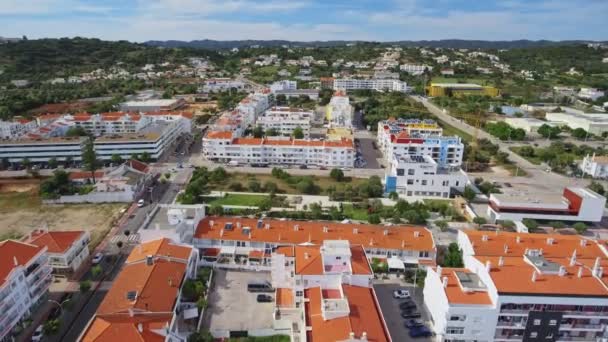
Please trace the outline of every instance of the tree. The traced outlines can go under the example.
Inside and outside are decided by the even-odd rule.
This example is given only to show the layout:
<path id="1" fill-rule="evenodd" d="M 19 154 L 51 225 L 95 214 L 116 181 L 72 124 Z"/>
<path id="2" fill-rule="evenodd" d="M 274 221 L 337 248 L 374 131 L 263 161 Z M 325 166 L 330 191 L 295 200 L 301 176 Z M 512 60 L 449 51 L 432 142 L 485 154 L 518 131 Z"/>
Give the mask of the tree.
<path id="1" fill-rule="evenodd" d="M 118 165 L 123 163 L 123 161 L 122 157 L 118 154 L 113 154 L 111 157 L 111 162 L 114 164 Z"/>
<path id="2" fill-rule="evenodd" d="M 585 223 L 582 222 L 578 222 L 574 224 L 573 225 L 572 227 L 576 230 L 578 234 L 583 234 L 587 229 L 587 227 Z"/>
<path id="3" fill-rule="evenodd" d="M 208 303 L 206 299 L 202 296 L 197 300 L 196 304 L 198 309 L 202 311 L 203 310 L 208 306 Z"/>
<path id="4" fill-rule="evenodd" d="M 524 157 L 532 157 L 535 155 L 535 151 L 533 147 L 529 146 L 523 146 L 519 148 L 519 154 Z"/>
<path id="5" fill-rule="evenodd" d="M 557 126 L 551 126 L 547 124 L 542 124 L 537 130 L 538 134 L 539 134 L 543 137 L 549 139 L 554 139 L 558 137 L 561 132 L 561 129 Z"/>
<path id="6" fill-rule="evenodd" d="M 522 221 L 522 222 L 530 231 L 537 229 L 539 225 L 537 221 L 533 219 L 525 218 Z"/>
<path id="7" fill-rule="evenodd" d="M 85 281 L 81 281 L 79 287 L 81 292 L 84 293 L 88 292 L 91 288 L 91 282 L 88 280 L 83 280 Z"/>
<path id="8" fill-rule="evenodd" d="M 341 169 L 335 168 L 333 168 L 330 172 L 330 177 L 339 182 L 343 181 L 344 179 L 344 173 Z"/>
<path id="9" fill-rule="evenodd" d="M 139 155 L 137 153 L 133 153 L 132 155 L 131 153 L 130 160 L 139 160 Z"/>
<path id="10" fill-rule="evenodd" d="M 381 219 L 379 215 L 375 213 L 373 213 L 368 215 L 368 222 L 371 224 L 379 224 L 381 223 Z"/>
<path id="11" fill-rule="evenodd" d="M 442 231 L 442 232 L 447 230 L 448 226 L 448 222 L 445 220 L 438 220 L 433 223 Z"/>
<path id="12" fill-rule="evenodd" d="M 571 136 L 579 140 L 583 140 L 587 138 L 589 133 L 582 128 L 577 128 L 573 130 L 572 129 Z"/>
<path id="13" fill-rule="evenodd" d="M 149 153 L 150 152 L 144 151 L 140 156 L 139 160 L 142 162 L 147 163 L 149 163 L 151 161 L 151 157 Z"/>
<path id="14" fill-rule="evenodd" d="M 293 131 L 293 137 L 296 139 L 302 139 L 304 138 L 304 134 L 303 129 L 299 126 L 297 126 Z"/>
<path id="15" fill-rule="evenodd" d="M 399 198 L 399 196 L 397 192 L 396 191 L 392 191 L 388 194 L 388 198 L 394 201 L 398 200 Z"/>
<path id="16" fill-rule="evenodd" d="M 95 151 L 94 146 L 94 142 L 92 138 L 89 138 L 83 148 L 82 153 L 82 160 L 86 171 L 91 172 L 92 179 L 94 184 L 96 183 L 95 175 L 95 171 L 99 168 L 100 164 Z"/>
<path id="17" fill-rule="evenodd" d="M 258 209 L 261 211 L 267 211 L 271 209 L 272 207 L 272 199 L 268 196 L 269 197 L 265 197 L 258 205 Z"/>
<path id="18" fill-rule="evenodd" d="M 53 169 L 57 168 L 58 164 L 57 159 L 54 157 L 53 157 L 49 159 L 48 164 L 49 168 Z"/>
<path id="19" fill-rule="evenodd" d="M 79 126 L 75 126 L 71 127 L 66 131 L 65 136 L 70 137 L 86 136 L 88 135 L 86 131 L 83 127 Z"/>
<path id="20" fill-rule="evenodd" d="M 239 192 L 243 190 L 243 187 L 241 183 L 239 182 L 232 182 L 229 186 L 229 188 L 230 190 Z"/>
<path id="21" fill-rule="evenodd" d="M 29 158 L 23 158 L 21 162 L 21 165 L 27 169 L 30 169 L 31 165 L 31 162 Z"/>
<path id="22" fill-rule="evenodd" d="M 213 342 L 215 339 L 212 334 L 208 331 L 207 330 L 203 330 L 203 331 L 194 332 L 188 336 L 187 342 Z"/>
<path id="23" fill-rule="evenodd" d="M 595 181 L 593 181 L 589 184 L 588 188 L 593 191 L 600 195 L 604 195 L 605 191 L 605 190 L 602 184 Z"/>
<path id="24" fill-rule="evenodd" d="M 43 335 L 47 336 L 51 336 L 56 334 L 59 330 L 61 323 L 58 319 L 52 319 L 45 321 L 45 322 L 43 326 Z"/>
<path id="25" fill-rule="evenodd" d="M 101 274 L 102 270 L 102 269 L 100 265 L 96 265 L 92 267 L 91 268 L 91 274 L 93 278 L 96 278 Z"/>
<path id="26" fill-rule="evenodd" d="M 465 188 L 463 192 L 463 196 L 467 202 L 471 202 L 475 199 L 476 195 L 476 192 L 469 186 L 465 186 Z"/>
<path id="27" fill-rule="evenodd" d="M 214 204 L 210 206 L 209 211 L 210 214 L 216 216 L 220 216 L 224 214 L 224 210 L 222 206 L 218 204 Z"/>
<path id="28" fill-rule="evenodd" d="M 262 138 L 264 135 L 264 131 L 262 127 L 260 126 L 256 126 L 253 130 L 252 135 L 253 133 L 254 138 Z"/>
<path id="29" fill-rule="evenodd" d="M 254 192 L 260 192 L 261 190 L 261 183 L 256 180 L 250 180 L 248 183 L 248 187 L 249 191 Z"/>
<path id="30" fill-rule="evenodd" d="M 120 240 L 116 242 L 116 245 L 118 249 L 121 249 L 123 246 L 123 241 L 120 241 Z"/>
<path id="31" fill-rule="evenodd" d="M 268 181 L 264 184 L 264 188 L 265 192 L 272 194 L 274 194 L 278 192 L 278 187 L 276 183 L 269 181 Z"/>
<path id="32" fill-rule="evenodd" d="M 487 220 L 483 217 L 478 216 L 473 219 L 473 223 L 477 224 L 479 226 L 487 223 Z"/>
<path id="33" fill-rule="evenodd" d="M 4 158 L 0 159 L 0 168 L 4 170 L 9 168 L 10 164 L 10 162 L 8 158 Z"/>
<path id="34" fill-rule="evenodd" d="M 443 267 L 454 267 L 459 268 L 464 266 L 462 252 L 457 243 L 453 242 L 449 244 L 449 245 L 444 258 Z"/>
<path id="35" fill-rule="evenodd" d="M 278 136 L 280 134 L 278 130 L 275 128 L 270 128 L 266 130 L 265 133 L 266 136 Z"/>
<path id="36" fill-rule="evenodd" d="M 216 167 L 210 174 L 209 179 L 211 182 L 218 183 L 223 181 L 227 179 L 228 175 L 226 171 L 223 167 Z"/>

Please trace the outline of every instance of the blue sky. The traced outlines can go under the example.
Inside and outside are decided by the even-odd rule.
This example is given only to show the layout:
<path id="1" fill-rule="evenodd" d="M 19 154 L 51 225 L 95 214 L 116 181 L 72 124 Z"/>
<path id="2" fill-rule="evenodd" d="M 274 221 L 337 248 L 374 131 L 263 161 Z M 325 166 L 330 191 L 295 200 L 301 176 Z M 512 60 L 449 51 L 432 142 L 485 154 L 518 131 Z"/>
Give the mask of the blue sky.
<path id="1" fill-rule="evenodd" d="M 225 40 L 252 39 L 322 40 L 376 40 L 381 41 L 435 39 L 480 39 L 484 40 L 545 39 L 556 40 L 575 39 L 608 40 L 608 0 L 363 0 L 357 1 L 333 0 L 78 0 L 0 0 L 0 36 L 12 37 L 26 35 L 30 38 L 83 36 L 112 40 L 126 39 L 131 41 L 212 39 Z"/>

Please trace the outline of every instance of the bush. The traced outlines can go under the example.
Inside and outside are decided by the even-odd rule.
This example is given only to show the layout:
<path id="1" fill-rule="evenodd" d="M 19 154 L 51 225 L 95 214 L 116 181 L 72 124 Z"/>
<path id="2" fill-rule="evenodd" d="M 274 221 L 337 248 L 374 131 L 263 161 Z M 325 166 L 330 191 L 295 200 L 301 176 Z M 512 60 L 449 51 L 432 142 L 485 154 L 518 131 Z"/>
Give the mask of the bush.
<path id="1" fill-rule="evenodd" d="M 385 262 L 384 262 L 377 258 L 373 258 L 371 263 L 372 271 L 375 273 L 387 273 L 388 271 L 388 264 Z"/>
<path id="2" fill-rule="evenodd" d="M 539 225 L 537 221 L 533 219 L 524 218 L 522 221 L 522 222 L 529 230 L 533 230 L 537 229 Z"/>
<path id="3" fill-rule="evenodd" d="M 448 227 L 448 222 L 444 220 L 438 220 L 433 223 L 443 232 L 446 231 Z"/>
<path id="4" fill-rule="evenodd" d="M 473 219 L 473 223 L 477 224 L 478 225 L 486 224 L 487 222 L 487 220 L 483 217 L 478 216 Z"/>
<path id="5" fill-rule="evenodd" d="M 88 280 L 83 280 L 85 281 L 81 281 L 79 287 L 81 292 L 84 293 L 88 292 L 91 288 L 91 282 Z"/>
<path id="6" fill-rule="evenodd" d="M 379 224 L 381 223 L 381 219 L 379 215 L 377 214 L 369 214 L 368 217 L 368 222 L 371 224 Z"/>
<path id="7" fill-rule="evenodd" d="M 237 182 L 234 182 L 230 184 L 229 187 L 230 190 L 239 192 L 243 190 L 243 187 L 241 183 Z"/>
<path id="8" fill-rule="evenodd" d="M 548 223 L 549 225 L 550 226 L 557 229 L 560 229 L 565 227 L 565 223 L 561 221 L 552 221 Z"/>
<path id="9" fill-rule="evenodd" d="M 248 187 L 249 191 L 254 192 L 260 192 L 261 190 L 261 184 L 256 180 L 250 180 L 248 184 Z"/>
<path id="10" fill-rule="evenodd" d="M 45 336 L 49 336 L 54 335 L 58 332 L 61 324 L 59 320 L 60 319 L 52 319 L 46 321 L 43 326 L 43 333 Z"/>
<path id="11" fill-rule="evenodd" d="M 585 223 L 581 222 L 577 222 L 572 226 L 579 234 L 583 234 L 587 229 L 587 227 Z"/>
<path id="12" fill-rule="evenodd" d="M 344 175 L 343 171 L 337 168 L 335 168 L 330 171 L 330 177 L 339 182 L 344 180 Z"/>

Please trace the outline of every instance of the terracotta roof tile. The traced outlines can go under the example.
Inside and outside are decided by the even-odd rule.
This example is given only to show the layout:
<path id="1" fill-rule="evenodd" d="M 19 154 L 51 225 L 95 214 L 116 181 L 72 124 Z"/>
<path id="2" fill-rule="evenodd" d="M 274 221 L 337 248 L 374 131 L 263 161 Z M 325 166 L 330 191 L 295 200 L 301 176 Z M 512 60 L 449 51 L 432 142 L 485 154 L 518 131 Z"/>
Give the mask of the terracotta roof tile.
<path id="1" fill-rule="evenodd" d="M 492 302 L 487 291 L 464 291 L 459 282 L 455 272 L 459 271 L 467 273 L 474 273 L 469 270 L 464 268 L 443 268 L 441 278 L 447 277 L 448 283 L 445 292 L 449 303 L 454 304 L 463 304 L 486 305 L 492 305 Z"/>
<path id="2" fill-rule="evenodd" d="M 167 256 L 173 258 L 181 259 L 187 261 L 191 255 L 192 249 L 191 247 L 179 245 L 166 238 L 160 238 L 162 239 L 153 240 L 140 244 L 135 247 L 127 258 L 126 263 L 131 263 L 143 260 L 145 260 L 148 255 L 157 256 Z"/>
<path id="3" fill-rule="evenodd" d="M 46 232 L 36 231 L 32 233 L 27 242 L 40 247 L 46 246 L 48 248 L 47 252 L 52 253 L 63 254 L 86 233 L 83 231 L 50 231 Z"/>
<path id="4" fill-rule="evenodd" d="M 16 263 L 21 266 L 26 265 L 33 258 L 39 254 L 44 248 L 42 247 L 12 240 L 7 240 L 0 242 L 0 285 L 4 284 L 7 278 L 14 268 Z"/>

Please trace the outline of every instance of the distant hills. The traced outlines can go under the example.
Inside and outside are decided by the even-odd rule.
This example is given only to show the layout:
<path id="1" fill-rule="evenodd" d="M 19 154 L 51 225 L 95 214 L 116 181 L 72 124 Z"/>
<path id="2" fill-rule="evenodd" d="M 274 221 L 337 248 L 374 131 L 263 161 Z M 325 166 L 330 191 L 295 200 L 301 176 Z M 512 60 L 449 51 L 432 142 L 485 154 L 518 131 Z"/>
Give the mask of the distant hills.
<path id="1" fill-rule="evenodd" d="M 148 41 L 143 44 L 170 48 L 177 47 L 184 47 L 210 49 L 210 50 L 240 48 L 255 46 L 264 47 L 277 47 L 281 46 L 300 47 L 327 47 L 342 46 L 352 44 L 375 44 L 384 46 L 395 45 L 406 47 L 460 48 L 475 49 L 504 49 L 523 48 L 540 47 L 594 43 L 607 43 L 602 42 L 578 40 L 560 41 L 540 40 L 536 41 L 528 40 L 498 41 L 470 40 L 451 39 L 441 40 L 404 41 L 384 42 L 344 41 L 313 41 L 305 42 L 281 40 L 242 40 L 224 41 L 204 39 L 205 40 L 181 41 L 177 40 L 159 41 Z"/>

